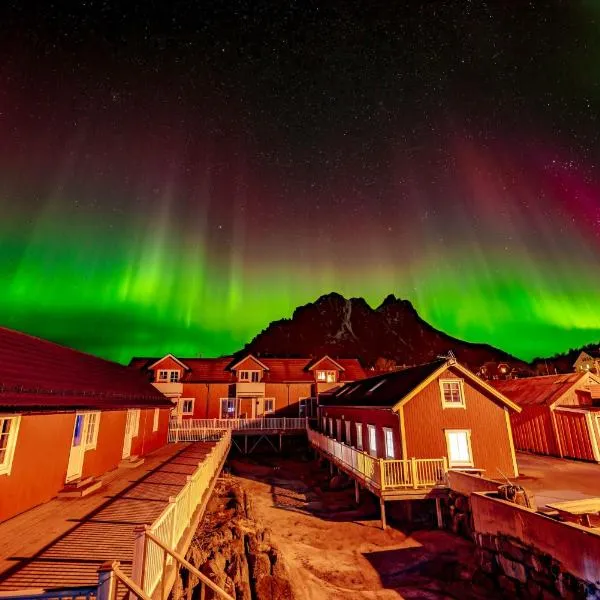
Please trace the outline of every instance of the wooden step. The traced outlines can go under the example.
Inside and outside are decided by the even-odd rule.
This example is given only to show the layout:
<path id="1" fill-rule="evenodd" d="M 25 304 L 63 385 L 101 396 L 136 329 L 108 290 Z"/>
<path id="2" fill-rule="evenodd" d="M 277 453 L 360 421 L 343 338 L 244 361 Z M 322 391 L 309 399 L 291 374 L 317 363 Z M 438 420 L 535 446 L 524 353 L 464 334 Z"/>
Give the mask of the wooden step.
<path id="1" fill-rule="evenodd" d="M 84 497 L 96 491 L 102 487 L 102 481 L 91 478 L 87 478 L 83 484 L 77 485 L 79 482 L 68 484 L 58 493 L 57 498 L 77 498 Z"/>
<path id="2" fill-rule="evenodd" d="M 126 468 L 135 468 L 142 465 L 146 459 L 136 456 L 131 456 L 128 458 L 123 460 L 119 463 L 119 467 Z"/>

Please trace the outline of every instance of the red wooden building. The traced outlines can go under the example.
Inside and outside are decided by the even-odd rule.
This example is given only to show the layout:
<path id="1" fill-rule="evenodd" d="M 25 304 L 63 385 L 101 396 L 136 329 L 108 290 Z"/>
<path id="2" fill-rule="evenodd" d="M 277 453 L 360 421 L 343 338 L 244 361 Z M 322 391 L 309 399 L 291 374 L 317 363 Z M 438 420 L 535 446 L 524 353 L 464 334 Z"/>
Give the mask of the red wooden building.
<path id="1" fill-rule="evenodd" d="M 490 477 L 499 478 L 503 475 L 513 477 L 518 475 L 509 415 L 521 411 L 517 405 L 451 358 L 369 378 L 343 387 L 320 397 L 319 427 L 329 436 L 375 457 L 386 459 L 447 459 L 448 468 L 482 470 Z"/>
<path id="2" fill-rule="evenodd" d="M 145 358 L 133 358 L 130 366 L 145 373 L 154 386 L 173 401 L 177 415 L 182 418 L 209 419 L 238 418 L 256 418 L 265 416 L 300 417 L 312 415 L 316 397 L 321 393 L 345 383 L 362 379 L 367 375 L 357 359 L 333 359 L 327 356 L 318 359 L 302 358 L 263 358 L 250 355 L 240 360 L 231 357 L 217 358 L 177 358 L 170 354 L 159 359 Z"/>
<path id="3" fill-rule="evenodd" d="M 160 394 L 139 374 L 126 367 L 12 330 L 0 328 L 0 522 L 57 496 L 58 492 L 80 494 L 98 488 L 101 483 L 94 479 L 119 465 L 122 461 L 147 454 L 166 443 L 171 403 Z"/>
<path id="4" fill-rule="evenodd" d="M 533 377 L 512 380 L 491 382 L 493 386 L 522 408 L 521 413 L 511 415 L 516 449 L 542 454 L 600 462 L 600 401 L 595 399 L 600 381 L 598 377 L 586 370 L 574 373 Z"/>

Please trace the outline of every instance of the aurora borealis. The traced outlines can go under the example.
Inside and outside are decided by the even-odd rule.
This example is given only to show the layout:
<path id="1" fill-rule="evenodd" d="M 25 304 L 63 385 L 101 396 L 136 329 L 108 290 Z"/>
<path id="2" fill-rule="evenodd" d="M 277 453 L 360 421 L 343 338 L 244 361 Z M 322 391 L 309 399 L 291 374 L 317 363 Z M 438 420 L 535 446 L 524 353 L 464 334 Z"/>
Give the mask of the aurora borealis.
<path id="1" fill-rule="evenodd" d="M 290 316 L 293 308 L 330 291 L 362 297 L 375 306 L 389 293 L 411 300 L 423 318 L 447 333 L 472 341 L 485 341 L 527 359 L 600 340 L 600 145 L 598 140 L 600 105 L 600 8 L 592 1 L 501 3 L 442 2 L 372 3 L 348 2 L 230 3 L 144 2 L 113 3 L 92 0 L 67 10 L 48 5 L 34 14 L 15 1 L 0 8 L 3 32 L 0 42 L 0 323 L 115 360 L 165 353 L 211 356 L 235 351 L 274 319 Z"/>

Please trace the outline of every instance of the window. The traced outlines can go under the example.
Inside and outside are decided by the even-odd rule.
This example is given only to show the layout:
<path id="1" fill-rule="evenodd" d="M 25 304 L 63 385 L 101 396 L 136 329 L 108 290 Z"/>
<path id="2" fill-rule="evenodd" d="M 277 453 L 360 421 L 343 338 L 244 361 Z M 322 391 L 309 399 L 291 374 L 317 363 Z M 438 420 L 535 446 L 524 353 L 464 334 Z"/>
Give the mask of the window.
<path id="1" fill-rule="evenodd" d="M 318 370 L 316 374 L 317 381 L 321 382 L 334 383 L 337 381 L 337 372 L 334 370 L 330 370 L 324 371 Z"/>
<path id="2" fill-rule="evenodd" d="M 260 371 L 254 371 L 244 370 L 239 372 L 239 381 L 258 383 L 260 380 Z"/>
<path id="3" fill-rule="evenodd" d="M 180 377 L 180 370 L 158 370 L 158 382 L 168 382 L 175 383 L 179 381 Z"/>
<path id="4" fill-rule="evenodd" d="M 85 416 L 85 449 L 95 449 L 97 445 L 98 430 L 99 426 L 100 416 L 100 412 L 95 412 L 89 413 Z"/>
<path id="5" fill-rule="evenodd" d="M 305 399 L 299 399 L 298 406 L 298 414 L 300 418 L 307 416 L 307 412 L 306 410 L 307 404 L 307 400 Z"/>
<path id="6" fill-rule="evenodd" d="M 336 439 L 339 441 L 343 440 L 342 439 L 342 434 L 341 419 L 337 418 L 339 419 L 336 419 Z"/>
<path id="7" fill-rule="evenodd" d="M 333 436 L 333 420 L 330 416 L 328 420 L 329 428 L 329 434 L 332 438 Z"/>
<path id="8" fill-rule="evenodd" d="M 349 421 L 345 421 L 345 440 L 346 444 L 351 445 L 351 422 Z"/>
<path id="9" fill-rule="evenodd" d="M 363 448 L 362 426 L 362 423 L 356 423 L 356 431 L 357 443 L 356 445 L 357 449 L 362 450 Z"/>
<path id="10" fill-rule="evenodd" d="M 372 425 L 367 425 L 368 432 L 369 452 L 371 456 L 377 457 L 377 448 L 376 431 L 376 427 Z"/>
<path id="11" fill-rule="evenodd" d="M 274 399 L 272 398 L 265 398 L 264 401 L 264 412 L 265 414 L 274 412 Z"/>
<path id="12" fill-rule="evenodd" d="M 170 373 L 170 382 L 173 383 L 178 382 L 180 377 L 180 371 L 176 370 L 171 370 Z"/>
<path id="13" fill-rule="evenodd" d="M 0 475 L 10 475 L 13 460 L 20 420 L 20 416 L 14 416 L 10 417 L 4 417 L 0 418 Z"/>
<path id="14" fill-rule="evenodd" d="M 473 463 L 470 438 L 470 430 L 445 430 L 448 453 L 449 463 L 449 467 L 472 467 Z"/>
<path id="15" fill-rule="evenodd" d="M 158 373 L 158 380 L 161 381 L 167 381 L 169 376 L 169 372 L 166 370 L 159 370 Z"/>
<path id="16" fill-rule="evenodd" d="M 394 441 L 393 430 L 390 428 L 383 428 L 384 433 L 385 449 L 385 458 L 390 459 L 395 459 Z"/>
<path id="17" fill-rule="evenodd" d="M 134 409 L 133 424 L 132 433 L 132 437 L 136 437 L 137 436 L 139 432 L 140 410 L 141 409 Z"/>
<path id="18" fill-rule="evenodd" d="M 325 434 L 327 430 L 327 421 L 326 417 L 322 417 L 322 430 Z"/>
<path id="19" fill-rule="evenodd" d="M 235 418 L 236 406 L 236 398 L 221 398 L 221 418 L 225 419 L 228 418 Z"/>
<path id="20" fill-rule="evenodd" d="M 154 409 L 153 418 L 153 426 L 152 431 L 155 432 L 158 430 L 160 409 L 156 408 Z"/>
<path id="21" fill-rule="evenodd" d="M 188 415 L 193 415 L 194 411 L 194 402 L 195 404 L 194 398 L 182 398 L 179 400 L 180 410 L 180 414 L 190 416 Z"/>
<path id="22" fill-rule="evenodd" d="M 463 381 L 459 379 L 454 379 L 452 380 L 440 380 L 440 385 L 442 401 L 443 408 L 464 408 L 465 404 L 463 384 Z"/>

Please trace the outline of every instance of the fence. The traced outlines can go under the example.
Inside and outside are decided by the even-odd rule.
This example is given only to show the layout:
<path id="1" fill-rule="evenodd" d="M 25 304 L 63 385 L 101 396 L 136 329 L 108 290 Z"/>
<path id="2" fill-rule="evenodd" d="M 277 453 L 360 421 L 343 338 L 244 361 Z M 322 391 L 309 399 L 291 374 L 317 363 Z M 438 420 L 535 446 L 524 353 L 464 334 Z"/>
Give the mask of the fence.
<path id="1" fill-rule="evenodd" d="M 307 430 L 307 418 L 262 418 L 203 419 L 171 419 L 169 430 L 169 442 L 182 442 L 201 441 L 209 439 L 215 439 L 224 430 L 229 430 L 235 432 L 257 432 L 272 431 Z"/>
<path id="2" fill-rule="evenodd" d="M 311 429 L 307 429 L 308 439 L 312 445 L 334 458 L 336 462 L 346 470 L 383 491 L 389 491 L 406 488 L 425 488 L 434 487 L 445 483 L 445 475 L 448 470 L 446 457 L 431 459 L 418 459 L 414 458 L 405 460 L 383 459 L 373 457 L 366 453 L 324 435 Z"/>

